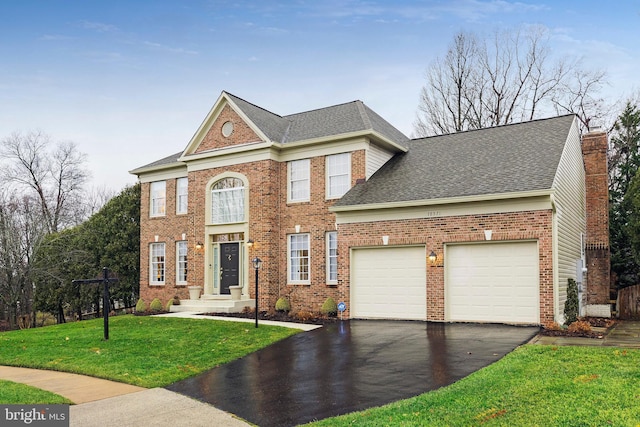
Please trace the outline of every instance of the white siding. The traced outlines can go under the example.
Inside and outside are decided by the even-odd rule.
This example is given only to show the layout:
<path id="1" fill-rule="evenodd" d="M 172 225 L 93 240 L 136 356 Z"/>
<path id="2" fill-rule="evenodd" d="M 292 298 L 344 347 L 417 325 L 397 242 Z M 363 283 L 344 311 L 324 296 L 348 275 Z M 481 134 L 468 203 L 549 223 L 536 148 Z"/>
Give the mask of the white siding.
<path id="1" fill-rule="evenodd" d="M 366 152 L 366 178 L 367 180 L 383 165 L 390 159 L 393 157 L 394 153 L 385 150 L 373 144 L 369 144 L 369 147 Z"/>
<path id="2" fill-rule="evenodd" d="M 556 288 L 556 319 L 564 321 L 564 306 L 566 299 L 567 282 L 569 278 L 576 279 L 576 262 L 581 256 L 581 233 L 585 232 L 586 225 L 585 212 L 585 174 L 578 128 L 576 122 L 574 121 L 562 154 L 553 186 L 556 208 L 554 226 L 554 276 Z"/>

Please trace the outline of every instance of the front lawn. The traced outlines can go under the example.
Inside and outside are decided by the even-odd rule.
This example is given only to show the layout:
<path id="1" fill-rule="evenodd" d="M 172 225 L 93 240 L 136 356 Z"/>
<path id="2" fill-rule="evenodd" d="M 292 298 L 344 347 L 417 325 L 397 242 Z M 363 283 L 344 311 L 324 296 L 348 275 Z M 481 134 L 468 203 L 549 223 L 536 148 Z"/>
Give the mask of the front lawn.
<path id="1" fill-rule="evenodd" d="M 68 404 L 72 402 L 67 399 L 54 393 L 26 385 L 9 381 L 0 380 L 0 403 L 5 404 L 39 404 L 43 403 L 50 404 Z"/>
<path id="2" fill-rule="evenodd" d="M 640 350 L 622 349 L 607 347 L 563 347 L 527 345 L 517 349 L 499 361 L 445 388 L 384 406 L 310 424 L 315 426 L 493 426 L 640 426 Z"/>
<path id="3" fill-rule="evenodd" d="M 186 319 L 128 315 L 109 318 L 109 341 L 103 341 L 103 319 L 97 319 L 39 328 L 0 333 L 0 365 L 47 369 L 78 373 L 127 383 L 144 387 L 155 387 L 164 386 L 241 357 L 300 331 L 294 329 L 264 325 L 256 329 L 253 324 L 205 319 Z"/>

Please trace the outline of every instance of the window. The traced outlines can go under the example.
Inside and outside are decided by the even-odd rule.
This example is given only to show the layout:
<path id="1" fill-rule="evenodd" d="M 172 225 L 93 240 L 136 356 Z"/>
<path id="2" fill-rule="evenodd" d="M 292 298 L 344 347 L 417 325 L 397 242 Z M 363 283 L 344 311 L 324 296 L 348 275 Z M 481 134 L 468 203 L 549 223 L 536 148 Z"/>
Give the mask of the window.
<path id="1" fill-rule="evenodd" d="M 212 186 L 211 195 L 211 221 L 215 224 L 222 224 L 240 222 L 245 221 L 245 209 L 244 205 L 245 199 L 244 184 L 242 180 L 238 178 L 225 178 L 218 181 Z"/>
<path id="2" fill-rule="evenodd" d="M 327 282 L 332 283 L 337 283 L 338 254 L 337 247 L 337 232 L 328 232 L 326 235 L 327 248 L 326 252 L 327 260 Z"/>
<path id="3" fill-rule="evenodd" d="M 188 178 L 180 178 L 176 180 L 176 214 L 186 214 L 188 209 Z"/>
<path id="4" fill-rule="evenodd" d="M 289 282 L 294 283 L 309 283 L 310 274 L 309 269 L 310 265 L 309 248 L 309 234 L 295 234 L 293 235 L 289 235 Z"/>
<path id="5" fill-rule="evenodd" d="M 188 254 L 186 241 L 177 241 L 176 244 L 176 284 L 187 284 L 187 254 Z"/>
<path id="6" fill-rule="evenodd" d="M 309 201 L 310 197 L 310 163 L 309 159 L 303 159 L 289 162 L 289 186 L 288 197 L 289 201 L 294 202 Z"/>
<path id="7" fill-rule="evenodd" d="M 150 246 L 150 284 L 164 284 L 165 278 L 165 243 L 152 243 Z"/>
<path id="8" fill-rule="evenodd" d="M 158 181 L 156 182 L 152 182 L 150 186 L 150 195 L 151 199 L 150 214 L 152 216 L 165 216 L 166 206 L 166 181 Z"/>
<path id="9" fill-rule="evenodd" d="M 340 154 L 327 156 L 326 160 L 327 162 L 327 198 L 338 198 L 342 196 L 350 189 L 351 173 L 351 157 L 349 152 Z"/>

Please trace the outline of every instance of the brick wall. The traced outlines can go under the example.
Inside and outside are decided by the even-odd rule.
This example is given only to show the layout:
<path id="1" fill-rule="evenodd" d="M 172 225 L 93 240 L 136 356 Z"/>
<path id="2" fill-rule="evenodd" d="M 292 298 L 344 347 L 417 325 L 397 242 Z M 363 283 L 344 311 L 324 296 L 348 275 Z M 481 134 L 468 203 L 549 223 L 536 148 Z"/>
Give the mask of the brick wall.
<path id="1" fill-rule="evenodd" d="M 609 304 L 610 274 L 609 221 L 607 153 L 608 140 L 605 132 L 595 131 L 584 135 L 582 139 L 582 148 L 585 167 L 586 193 L 586 222 L 585 251 L 587 270 L 587 286 L 586 290 L 587 304 Z"/>
<path id="2" fill-rule="evenodd" d="M 493 229 L 492 241 L 536 240 L 539 246 L 540 323 L 554 321 L 552 238 L 552 214 L 550 210 L 498 214 L 459 216 L 350 224 L 339 224 L 339 279 L 338 294 L 340 300 L 347 302 L 347 307 L 350 307 L 349 283 L 350 277 L 349 261 L 350 249 L 354 247 L 381 246 L 383 234 L 389 236 L 389 245 L 426 245 L 427 254 L 434 250 L 438 255 L 438 260 L 435 265 L 427 264 L 427 319 L 433 321 L 443 321 L 445 317 L 444 261 L 443 257 L 445 244 L 485 241 L 484 229 Z"/>
<path id="3" fill-rule="evenodd" d="M 195 153 L 221 148 L 253 142 L 257 142 L 261 140 L 257 135 L 231 108 L 227 103 L 222 110 L 198 147 Z M 222 133 L 222 126 L 227 122 L 233 123 L 233 132 L 229 137 L 225 137 Z"/>
<path id="4" fill-rule="evenodd" d="M 141 183 L 141 215 L 140 246 L 140 297 L 148 304 L 155 298 L 159 298 L 164 304 L 170 299 L 177 295 L 182 299 L 188 298 L 188 291 L 185 285 L 176 285 L 176 242 L 183 240 L 182 236 L 184 232 L 188 245 L 188 259 L 193 259 L 195 254 L 192 215 L 188 214 L 176 215 L 176 179 L 166 180 L 166 215 L 162 217 L 149 217 L 150 203 L 150 183 Z M 156 241 L 155 236 L 159 236 L 156 242 L 165 243 L 165 285 L 150 285 L 149 274 L 149 252 L 150 244 Z"/>

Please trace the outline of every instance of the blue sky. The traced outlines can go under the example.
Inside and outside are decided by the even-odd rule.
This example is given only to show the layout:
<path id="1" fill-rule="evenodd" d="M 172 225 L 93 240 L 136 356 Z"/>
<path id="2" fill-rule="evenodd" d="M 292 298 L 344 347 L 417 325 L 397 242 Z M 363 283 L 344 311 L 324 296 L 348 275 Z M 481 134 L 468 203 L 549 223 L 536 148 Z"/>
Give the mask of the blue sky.
<path id="1" fill-rule="evenodd" d="M 284 115 L 360 99 L 406 134 L 411 134 L 426 66 L 445 52 L 454 34 L 462 29 L 487 34 L 496 29 L 539 24 L 550 30 L 553 55 L 582 57 L 585 68 L 606 69 L 610 83 L 604 95 L 615 101 L 640 88 L 638 77 L 640 62 L 636 41 L 640 40 L 640 2 L 564 1 L 553 0 L 353 1 L 318 0 L 314 1 L 120 0 L 1 0 L 0 11 L 0 139 L 16 131 L 42 130 L 57 140 L 73 140 L 88 157 L 94 185 L 118 190 L 137 179 L 127 171 L 183 149 L 223 89 L 273 112 Z"/>

